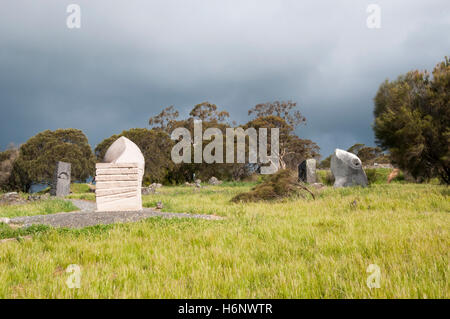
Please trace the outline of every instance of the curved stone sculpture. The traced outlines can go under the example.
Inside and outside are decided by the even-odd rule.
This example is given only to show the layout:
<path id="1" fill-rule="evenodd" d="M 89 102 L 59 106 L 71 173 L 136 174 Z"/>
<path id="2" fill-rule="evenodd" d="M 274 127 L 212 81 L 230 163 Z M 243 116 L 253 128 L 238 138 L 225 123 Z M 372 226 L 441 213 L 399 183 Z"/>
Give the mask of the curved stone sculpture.
<path id="1" fill-rule="evenodd" d="M 138 146 L 130 140 L 125 137 L 120 137 L 110 146 L 105 154 L 103 163 L 96 163 L 96 195 L 97 211 L 134 211 L 142 209 L 142 203 L 141 188 L 145 165 L 145 160 L 143 155 Z"/>
<path id="2" fill-rule="evenodd" d="M 354 154 L 340 149 L 336 149 L 331 159 L 331 171 L 335 178 L 334 187 L 345 187 L 359 185 L 364 187 L 368 185 L 367 177 L 362 167 L 362 163 L 360 159 Z"/>
<path id="3" fill-rule="evenodd" d="M 122 163 L 136 163 L 140 164 L 145 165 L 145 160 L 143 155 L 141 151 L 137 145 L 133 142 L 127 138 L 122 136 L 118 139 L 110 146 L 105 154 L 103 161 L 105 163 L 115 163 L 113 164 Z"/>

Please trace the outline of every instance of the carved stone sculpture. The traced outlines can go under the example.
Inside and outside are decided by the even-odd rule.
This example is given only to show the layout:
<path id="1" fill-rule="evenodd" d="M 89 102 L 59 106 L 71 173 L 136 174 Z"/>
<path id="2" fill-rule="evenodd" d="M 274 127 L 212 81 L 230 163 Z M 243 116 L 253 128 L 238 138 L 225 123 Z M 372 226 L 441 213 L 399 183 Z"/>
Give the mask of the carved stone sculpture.
<path id="1" fill-rule="evenodd" d="M 53 181 L 50 192 L 51 196 L 55 196 L 60 197 L 68 196 L 70 194 L 71 172 L 71 164 L 64 162 L 57 162 L 54 174 Z"/>
<path id="2" fill-rule="evenodd" d="M 368 185 L 367 177 L 362 167 L 362 162 L 355 154 L 351 153 L 345 151 L 340 149 L 336 149 L 331 159 L 331 171 L 335 178 L 334 187 L 341 187 L 354 186 L 359 185 L 364 187 Z"/>
<path id="3" fill-rule="evenodd" d="M 97 211 L 134 211 L 142 209 L 142 201 L 141 188 L 145 165 L 144 157 L 137 145 L 125 137 L 121 137 L 110 146 L 105 155 L 103 163 L 96 163 L 96 195 Z"/>

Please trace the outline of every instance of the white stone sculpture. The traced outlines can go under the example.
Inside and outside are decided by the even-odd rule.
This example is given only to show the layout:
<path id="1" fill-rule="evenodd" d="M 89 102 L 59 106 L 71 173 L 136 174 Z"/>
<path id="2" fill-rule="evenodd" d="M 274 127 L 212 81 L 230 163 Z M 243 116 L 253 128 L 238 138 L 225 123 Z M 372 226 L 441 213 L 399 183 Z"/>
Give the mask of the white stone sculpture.
<path id="1" fill-rule="evenodd" d="M 360 159 L 354 154 L 337 148 L 331 158 L 331 171 L 335 178 L 334 187 L 343 187 L 359 185 L 364 187 L 368 185 L 367 177 L 362 167 L 362 163 Z"/>
<path id="2" fill-rule="evenodd" d="M 143 155 L 137 145 L 125 137 L 120 137 L 108 149 L 104 157 L 103 163 L 96 163 L 96 195 L 97 211 L 134 211 L 142 209 L 142 201 L 141 188 L 145 165 L 145 160 Z"/>

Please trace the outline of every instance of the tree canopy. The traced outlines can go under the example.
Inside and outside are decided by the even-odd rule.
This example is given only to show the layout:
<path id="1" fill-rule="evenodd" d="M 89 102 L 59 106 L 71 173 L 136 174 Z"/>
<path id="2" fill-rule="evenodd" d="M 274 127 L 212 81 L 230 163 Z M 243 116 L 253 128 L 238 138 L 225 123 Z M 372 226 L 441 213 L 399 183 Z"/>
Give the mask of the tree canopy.
<path id="1" fill-rule="evenodd" d="M 226 139 L 226 128 L 241 128 L 246 129 L 251 127 L 256 129 L 261 128 L 280 128 L 280 159 L 281 167 L 296 168 L 299 162 L 305 158 L 317 156 L 319 148 L 315 143 L 309 140 L 300 139 L 295 133 L 295 128 L 307 121 L 296 108 L 297 104 L 291 101 L 283 102 L 276 101 L 272 102 L 259 104 L 249 110 L 248 114 L 254 118 L 247 123 L 239 126 L 234 123 L 228 123 L 229 113 L 221 109 L 215 104 L 208 102 L 203 102 L 194 106 L 186 119 L 179 119 L 179 113 L 171 105 L 157 115 L 149 119 L 149 124 L 155 129 L 164 131 L 169 135 L 174 129 L 182 127 L 189 130 L 193 137 L 195 120 L 202 120 L 202 134 L 209 128 L 218 128 L 222 133 L 222 144 L 224 148 L 223 152 L 225 155 Z M 170 174 L 171 178 L 179 182 L 183 180 L 191 180 L 194 173 L 197 178 L 207 178 L 214 176 L 224 179 L 240 179 L 245 177 L 257 170 L 261 163 L 253 164 L 248 163 L 248 143 L 246 143 L 246 163 L 240 163 L 188 163 L 176 164 Z M 270 153 L 270 131 L 268 130 L 268 151 Z M 203 144 L 203 149 L 209 144 L 206 140 Z M 234 142 L 236 151 L 237 142 L 236 138 Z"/>
<path id="2" fill-rule="evenodd" d="M 444 61 L 436 65 L 431 75 L 426 71 L 411 71 L 404 75 L 399 76 L 395 81 L 386 81 L 381 84 L 374 100 L 375 104 L 374 110 L 375 120 L 373 127 L 378 145 L 385 150 L 389 150 L 392 161 L 402 169 L 407 171 L 418 180 L 427 180 L 433 177 L 439 177 L 442 182 L 450 185 L 450 60 L 446 57 Z"/>
<path id="3" fill-rule="evenodd" d="M 61 161 L 71 163 L 71 174 L 72 180 L 83 181 L 94 174 L 95 159 L 87 138 L 81 130 L 73 129 L 59 129 L 54 131 L 47 130 L 39 133 L 20 146 L 18 158 L 14 163 L 9 182 L 11 188 L 26 191 L 28 190 L 32 183 L 43 183 L 50 184 L 52 181 L 57 161 Z"/>
<path id="4" fill-rule="evenodd" d="M 375 163 L 390 163 L 390 159 L 389 155 L 384 154 L 383 150 L 379 147 L 371 147 L 361 143 L 357 143 L 346 150 L 349 152 L 354 154 L 358 156 L 364 165 L 372 165 Z"/>
<path id="5" fill-rule="evenodd" d="M 255 115 L 254 119 L 245 124 L 246 128 L 250 127 L 259 128 L 279 128 L 279 143 L 280 147 L 279 156 L 281 169 L 289 168 L 296 169 L 299 163 L 305 159 L 319 156 L 319 148 L 317 144 L 307 139 L 302 139 L 295 134 L 295 129 L 299 126 L 306 123 L 306 118 L 296 109 L 297 103 L 289 101 L 276 101 L 257 105 L 248 111 L 248 115 Z M 270 147 L 270 138 L 268 144 Z"/>
<path id="6" fill-rule="evenodd" d="M 19 154 L 19 149 L 13 145 L 10 145 L 5 151 L 1 152 L 0 153 L 0 189 L 7 189 L 8 187 L 8 183 L 10 178 L 14 163 L 16 160 Z"/>

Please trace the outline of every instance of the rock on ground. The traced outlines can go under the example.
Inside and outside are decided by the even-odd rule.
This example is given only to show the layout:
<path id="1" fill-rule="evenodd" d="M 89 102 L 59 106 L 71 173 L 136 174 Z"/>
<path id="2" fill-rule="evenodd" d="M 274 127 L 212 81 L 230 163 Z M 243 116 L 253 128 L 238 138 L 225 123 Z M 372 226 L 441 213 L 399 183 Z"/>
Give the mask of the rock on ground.
<path id="1" fill-rule="evenodd" d="M 208 184 L 214 185 L 218 185 L 222 184 L 222 180 L 221 182 L 220 180 L 213 176 L 213 177 L 210 178 L 208 182 L 210 183 Z"/>

